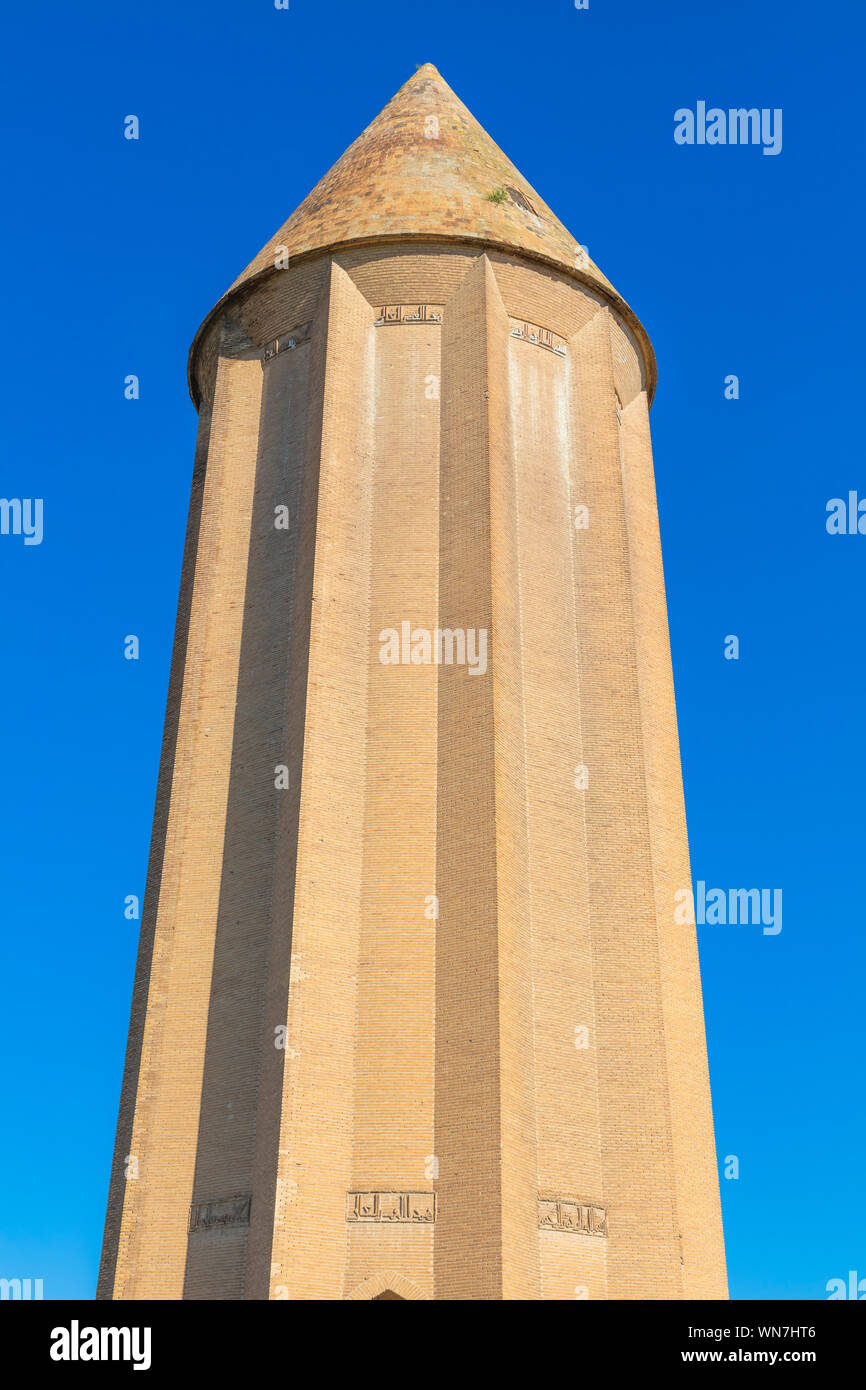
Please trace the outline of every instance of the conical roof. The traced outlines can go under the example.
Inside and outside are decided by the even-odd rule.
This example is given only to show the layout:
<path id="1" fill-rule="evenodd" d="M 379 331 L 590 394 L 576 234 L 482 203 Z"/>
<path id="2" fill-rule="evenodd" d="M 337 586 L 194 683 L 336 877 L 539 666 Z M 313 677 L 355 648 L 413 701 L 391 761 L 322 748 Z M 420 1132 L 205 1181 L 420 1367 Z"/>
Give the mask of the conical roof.
<path id="1" fill-rule="evenodd" d="M 275 248 L 284 246 L 291 257 L 345 243 L 406 236 L 447 237 L 508 246 L 542 256 L 574 270 L 581 247 L 460 100 L 431 63 L 419 68 L 316 186 L 235 282 L 232 290 L 274 263 Z M 613 288 L 599 269 L 584 254 L 580 266 L 608 292 Z"/>
<path id="2" fill-rule="evenodd" d="M 562 268 L 600 291 L 619 308 L 640 339 L 646 358 L 651 393 L 654 382 L 654 357 L 647 335 L 640 322 L 572 235 L 471 114 L 431 63 L 419 68 L 323 178 L 232 285 L 208 317 L 199 334 L 234 291 L 273 268 L 278 247 L 291 258 L 348 245 L 411 238 L 469 242 L 516 251 Z"/>

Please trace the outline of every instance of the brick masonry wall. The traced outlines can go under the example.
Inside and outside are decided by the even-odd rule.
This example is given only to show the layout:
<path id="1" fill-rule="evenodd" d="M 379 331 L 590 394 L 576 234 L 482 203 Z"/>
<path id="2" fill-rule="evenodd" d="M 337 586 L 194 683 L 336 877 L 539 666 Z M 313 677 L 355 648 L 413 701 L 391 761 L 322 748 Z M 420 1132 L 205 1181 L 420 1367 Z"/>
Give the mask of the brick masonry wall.
<path id="1" fill-rule="evenodd" d="M 113 1284 L 115 1298 L 178 1298 L 182 1296 L 204 1064 L 209 992 L 219 905 L 234 720 L 237 696 L 245 583 L 258 435 L 261 383 L 260 363 L 240 356 L 222 356 L 219 361 L 194 578 L 188 570 L 185 581 L 191 585 L 190 615 L 169 805 L 162 848 L 158 903 L 150 881 L 144 915 L 156 912 L 155 931 L 142 935 L 142 974 L 149 965 L 147 1008 L 142 1018 L 139 1002 L 130 1027 L 134 1040 L 141 1037 L 138 1075 L 127 1072 L 125 1106 L 135 1085 L 135 1104 L 128 1151 L 138 1170 L 123 1187 L 123 1211 Z M 124 1180 L 116 1169 L 114 1187 Z"/>
<path id="2" fill-rule="evenodd" d="M 227 321 L 204 332 L 193 367 L 204 420 L 193 497 L 203 496 L 200 532 L 193 507 L 99 1296 L 334 1299 L 375 1297 L 388 1287 L 408 1298 L 724 1297 L 724 1262 L 694 927 L 672 931 L 673 887 L 688 886 L 688 858 L 642 359 L 632 332 L 591 288 L 504 251 L 398 242 L 304 260 L 239 292 Z M 411 625 L 489 630 L 488 673 L 471 677 L 465 667 L 381 665 L 379 631 Z M 607 1235 L 539 1226 L 538 1196 L 606 1207 Z M 187 1232 L 190 1205 L 251 1195 L 250 1223 Z M 347 1220 L 347 1193 L 404 1194 L 386 1219 Z M 441 305 L 443 320 L 376 325 L 382 306 Z M 436 1193 L 436 1221 L 397 1219 L 411 1196 Z M 308 341 L 261 364 L 265 344 L 308 323 Z M 513 335 L 518 321 L 551 331 L 564 354 Z M 122 1153 L 139 1156 L 139 1178 L 124 1182 Z M 289 505 L 289 532 L 273 529 L 273 507 Z M 575 531 L 573 508 L 589 505 L 590 529 Z M 289 789 L 274 788 L 275 764 L 289 767 Z M 575 767 L 587 765 L 589 788 L 574 787 Z M 439 920 L 424 913 L 435 892 Z"/>

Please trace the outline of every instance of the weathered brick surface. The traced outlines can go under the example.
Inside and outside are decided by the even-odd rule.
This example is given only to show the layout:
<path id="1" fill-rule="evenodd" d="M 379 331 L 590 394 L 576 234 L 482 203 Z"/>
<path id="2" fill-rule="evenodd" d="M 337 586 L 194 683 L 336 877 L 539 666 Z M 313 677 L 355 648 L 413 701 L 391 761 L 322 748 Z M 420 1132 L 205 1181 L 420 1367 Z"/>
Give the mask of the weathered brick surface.
<path id="1" fill-rule="evenodd" d="M 673 924 L 674 893 L 690 879 L 647 410 L 652 373 L 640 332 L 608 291 L 512 245 L 480 250 L 453 228 L 453 241 L 405 239 L 399 225 L 390 240 L 304 256 L 288 270 L 248 280 L 197 340 L 190 371 L 203 413 L 99 1295 L 113 1298 L 472 1299 L 724 1297 L 725 1275 L 695 932 Z M 380 632 L 406 621 L 418 628 L 488 629 L 488 670 L 380 663 Z M 607 1210 L 606 1234 L 538 1226 L 540 1196 Z M 190 1206 L 250 1197 L 249 1220 L 188 1231 Z M 442 320 L 376 324 L 384 305 L 441 305 Z M 551 332 L 565 353 L 514 335 L 520 321 Z M 264 362 L 265 345 L 307 324 L 295 347 Z M 289 531 L 273 528 L 277 504 L 290 507 Z M 589 506 L 589 530 L 574 529 L 575 506 Z M 275 765 L 289 768 L 289 789 L 274 787 Z M 124 1179 L 125 1155 L 138 1157 L 138 1177 Z M 589 787 L 575 787 L 575 769 L 586 765 Z M 400 94 L 428 91 L 429 74 Z M 435 1193 L 435 1221 L 421 1214 Z"/>
<path id="2" fill-rule="evenodd" d="M 579 244 L 458 98 L 431 63 L 416 72 L 317 185 L 232 286 L 233 291 L 273 264 L 277 248 L 285 247 L 292 257 L 353 242 L 426 234 L 455 241 L 477 240 L 491 245 L 505 243 L 526 252 L 540 254 L 573 269 Z M 512 187 L 531 203 L 531 211 L 511 197 L 491 202 L 488 194 Z M 613 286 L 589 259 L 587 278 L 610 292 Z"/>
<path id="3" fill-rule="evenodd" d="M 235 306 L 239 293 L 274 275 L 278 257 L 288 255 L 294 265 L 325 251 L 392 243 L 395 239 L 473 244 L 476 250 L 507 248 L 561 270 L 617 306 L 622 318 L 640 342 L 650 380 L 650 397 L 654 388 L 655 366 L 651 345 L 640 322 L 575 237 L 565 227 L 458 98 L 431 63 L 418 70 L 330 170 L 218 302 L 208 322 L 212 324 L 229 302 Z M 506 197 L 492 201 L 488 195 L 505 193 Z M 191 373 L 194 400 L 198 388 Z"/>
<path id="4" fill-rule="evenodd" d="M 625 511 L 628 533 L 647 808 L 650 829 L 659 959 L 659 983 L 663 1012 L 672 1157 L 680 1239 L 682 1243 L 684 1298 L 705 1297 L 710 1289 L 724 1290 L 726 1275 L 714 1158 L 714 1141 L 695 928 L 675 922 L 671 909 L 676 893 L 691 882 L 657 510 L 646 396 L 640 392 L 623 412 L 622 438 Z"/>
<path id="5" fill-rule="evenodd" d="M 137 1073 L 126 1072 L 124 1105 L 134 1087 L 135 1105 L 128 1152 L 138 1173 L 125 1182 L 118 1254 L 112 1284 L 115 1297 L 182 1297 L 189 1211 L 192 1200 L 210 988 L 219 907 L 233 731 L 237 696 L 246 571 L 258 435 L 261 370 L 258 361 L 228 356 L 220 358 L 194 576 L 186 573 L 192 589 L 177 737 L 171 774 L 171 796 L 165 828 L 158 901 L 149 882 L 145 916 L 156 911 L 154 934 L 142 935 L 142 959 L 150 966 L 146 1013 L 135 1012 L 130 1031 L 141 1050 Z M 113 1183 L 121 1185 L 125 1155 L 119 1155 Z"/>
<path id="6" fill-rule="evenodd" d="M 502 1297 L 501 1109 L 498 974 L 495 771 L 492 679 L 470 677 L 465 669 L 440 667 L 438 675 L 437 893 L 439 898 L 436 975 L 435 1150 L 438 1159 L 440 1210 L 436 1232 L 436 1297 L 494 1299 Z M 491 317 L 497 309 L 483 260 L 477 260 L 446 304 L 443 343 L 440 494 L 439 627 L 492 627 L 492 576 L 490 508 L 490 435 L 500 402 L 486 356 Z M 471 1266 L 465 1257 L 468 1242 L 477 1251 Z"/>

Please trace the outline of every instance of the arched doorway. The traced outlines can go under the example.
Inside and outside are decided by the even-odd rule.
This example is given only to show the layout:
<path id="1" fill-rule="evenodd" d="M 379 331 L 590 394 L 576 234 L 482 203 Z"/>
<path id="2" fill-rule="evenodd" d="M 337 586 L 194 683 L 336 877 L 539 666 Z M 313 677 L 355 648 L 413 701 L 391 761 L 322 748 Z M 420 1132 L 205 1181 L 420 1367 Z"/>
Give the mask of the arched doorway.
<path id="1" fill-rule="evenodd" d="M 426 1293 L 416 1284 L 400 1273 L 389 1270 L 365 1279 L 346 1296 L 346 1300 L 358 1300 L 379 1301 L 390 1300 L 407 1301 L 430 1300 L 430 1295 Z"/>

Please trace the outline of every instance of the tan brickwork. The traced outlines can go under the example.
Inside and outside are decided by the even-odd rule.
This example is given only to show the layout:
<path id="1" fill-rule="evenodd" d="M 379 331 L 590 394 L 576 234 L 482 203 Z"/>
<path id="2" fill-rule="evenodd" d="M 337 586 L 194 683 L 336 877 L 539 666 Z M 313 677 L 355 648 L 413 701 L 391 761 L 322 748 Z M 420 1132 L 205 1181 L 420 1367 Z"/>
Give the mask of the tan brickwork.
<path id="1" fill-rule="evenodd" d="M 499 1137 L 501 1107 L 497 943 L 495 776 L 492 739 L 493 691 L 490 678 L 471 677 L 465 667 L 439 667 L 437 831 L 437 892 L 439 900 L 436 952 L 435 1150 L 439 1166 L 438 1189 L 440 1210 L 435 1232 L 436 1298 L 499 1299 L 502 1295 L 502 1221 Z M 490 504 L 490 427 L 498 401 L 492 392 L 486 348 L 491 295 L 484 262 L 478 259 L 445 305 L 442 350 L 439 627 L 492 628 Z M 466 1261 L 467 1242 L 476 1249 L 474 1262 Z"/>
<path id="2" fill-rule="evenodd" d="M 602 1200 L 603 1182 L 599 1137 L 595 1001 L 590 910 L 586 861 L 585 792 L 575 788 L 576 773 L 584 763 L 578 645 L 573 510 L 579 499 L 572 496 L 569 361 L 523 341 L 510 339 L 509 404 L 514 442 L 515 478 L 511 508 L 519 544 L 508 570 L 515 577 L 520 619 L 512 640 L 522 666 L 527 852 L 517 868 L 527 887 L 533 940 L 532 985 L 539 1192 Z M 542 1231 L 541 1270 L 544 1298 L 574 1298 L 576 1289 L 585 1287 L 591 1298 L 605 1297 L 604 1243 L 568 1233 Z"/>
<path id="3" fill-rule="evenodd" d="M 661 552 L 646 396 L 640 392 L 623 412 L 622 439 L 625 511 L 628 533 L 648 815 L 650 828 L 670 1116 L 672 1154 L 683 1265 L 683 1297 L 690 1298 L 719 1297 L 725 1290 L 726 1280 L 698 958 L 694 926 L 674 921 L 675 894 L 691 883 Z"/>
<path id="4" fill-rule="evenodd" d="M 674 924 L 674 895 L 690 878 L 648 415 L 655 368 L 645 331 L 595 266 L 573 266 L 574 241 L 539 199 L 534 212 L 485 200 L 489 184 L 536 196 L 428 64 L 409 82 L 207 318 L 190 353 L 190 383 L 201 417 L 149 871 L 99 1288 L 100 1298 L 514 1300 L 725 1297 L 725 1272 L 695 929 Z M 449 629 L 487 633 L 487 665 L 382 662 L 383 633 Z M 281 236 L 292 252 L 287 270 L 272 265 Z M 436 110 L 443 114 L 438 140 L 423 133 Z"/>
<path id="5" fill-rule="evenodd" d="M 320 404 L 310 428 L 306 468 L 317 477 L 316 535 L 288 1017 L 288 1032 L 275 1200 L 271 1286 L 290 1298 L 338 1298 L 343 1297 L 347 1239 L 345 1195 L 352 1187 L 358 981 L 362 930 L 367 707 L 370 660 L 370 586 L 373 480 L 373 313 L 341 268 L 334 264 L 314 339 L 316 390 Z"/>
<path id="6" fill-rule="evenodd" d="M 219 904 L 234 721 L 239 671 L 247 555 L 258 440 L 261 369 L 258 360 L 224 356 L 219 364 L 193 589 L 177 739 L 145 1015 L 133 1018 L 132 1033 L 144 1032 L 137 1076 L 128 1075 L 128 1085 L 135 1088 L 135 1110 L 129 1143 L 130 1175 L 124 1186 L 123 1214 L 113 1287 L 115 1298 L 178 1298 L 182 1296 L 205 1051 L 207 1013 Z M 123 1171 L 115 1167 L 115 1183 L 123 1183 Z"/>
<path id="7" fill-rule="evenodd" d="M 210 408 L 205 406 L 200 413 L 176 625 L 162 749 L 157 787 L 147 883 L 147 893 L 142 914 L 138 958 L 133 991 L 128 1043 L 120 1100 L 117 1129 L 96 1297 L 109 1299 L 116 1285 L 117 1264 L 126 1192 L 126 1174 L 131 1147 L 152 962 L 155 931 L 168 824 L 191 615 L 191 606 L 204 495 L 210 427 Z"/>

